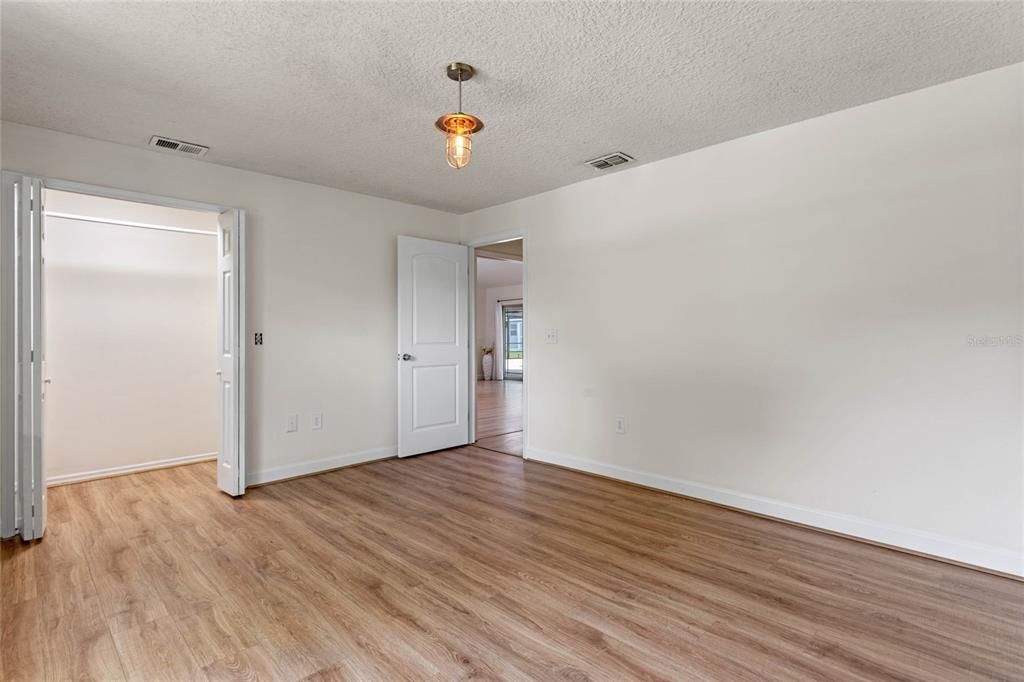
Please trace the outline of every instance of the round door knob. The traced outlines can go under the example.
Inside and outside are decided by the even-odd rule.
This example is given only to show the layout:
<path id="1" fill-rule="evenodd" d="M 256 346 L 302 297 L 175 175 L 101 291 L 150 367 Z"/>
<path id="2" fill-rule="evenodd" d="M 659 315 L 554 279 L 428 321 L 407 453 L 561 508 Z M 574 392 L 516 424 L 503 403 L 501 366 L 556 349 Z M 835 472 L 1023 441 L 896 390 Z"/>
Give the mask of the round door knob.
<path id="1" fill-rule="evenodd" d="M 412 357 L 409 353 L 403 353 L 398 356 L 400 360 L 405 361 L 409 361 L 413 358 Z"/>

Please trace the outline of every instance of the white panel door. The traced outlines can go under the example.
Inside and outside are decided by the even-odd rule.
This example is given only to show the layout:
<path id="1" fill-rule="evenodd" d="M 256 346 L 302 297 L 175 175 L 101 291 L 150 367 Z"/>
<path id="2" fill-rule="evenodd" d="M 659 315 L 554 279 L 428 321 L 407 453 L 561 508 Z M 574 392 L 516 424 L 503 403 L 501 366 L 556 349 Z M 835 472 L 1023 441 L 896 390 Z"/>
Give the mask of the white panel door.
<path id="1" fill-rule="evenodd" d="M 403 457 L 467 444 L 469 437 L 469 387 L 470 363 L 468 317 L 468 246 L 409 237 L 398 237 L 398 454 Z"/>
<path id="2" fill-rule="evenodd" d="M 221 429 L 217 473 L 218 488 L 235 497 L 245 492 L 245 385 L 244 260 L 245 228 L 244 211 L 228 210 L 219 215 L 218 246 L 219 278 L 218 283 L 219 309 L 219 343 L 220 365 L 218 371 L 220 386 Z"/>

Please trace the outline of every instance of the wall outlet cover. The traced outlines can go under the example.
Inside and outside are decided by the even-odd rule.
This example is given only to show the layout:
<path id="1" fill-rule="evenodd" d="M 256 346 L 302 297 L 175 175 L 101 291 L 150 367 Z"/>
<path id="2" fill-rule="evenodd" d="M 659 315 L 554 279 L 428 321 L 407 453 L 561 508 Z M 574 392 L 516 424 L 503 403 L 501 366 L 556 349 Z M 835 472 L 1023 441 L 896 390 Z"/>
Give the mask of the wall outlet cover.
<path id="1" fill-rule="evenodd" d="M 322 413 L 315 413 L 311 415 L 311 430 L 321 430 L 323 425 L 323 417 Z"/>
<path id="2" fill-rule="evenodd" d="M 298 432 L 298 415 L 289 415 L 287 419 L 286 432 Z"/>

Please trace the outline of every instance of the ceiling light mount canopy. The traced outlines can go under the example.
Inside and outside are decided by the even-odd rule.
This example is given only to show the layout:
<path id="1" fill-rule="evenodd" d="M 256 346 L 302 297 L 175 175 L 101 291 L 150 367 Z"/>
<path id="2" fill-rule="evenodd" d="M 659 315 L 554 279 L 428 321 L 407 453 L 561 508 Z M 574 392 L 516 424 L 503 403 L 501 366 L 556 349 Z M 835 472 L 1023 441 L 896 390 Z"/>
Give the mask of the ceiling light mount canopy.
<path id="1" fill-rule="evenodd" d="M 468 81 L 474 76 L 475 72 L 474 68 L 469 64 L 458 62 L 454 62 L 447 65 L 446 70 L 448 76 L 451 80 L 458 81 Z"/>
<path id="2" fill-rule="evenodd" d="M 483 129 L 484 125 L 478 117 L 462 112 L 462 83 L 472 78 L 475 73 L 473 66 L 459 62 L 454 62 L 446 66 L 446 71 L 449 78 L 459 83 L 459 107 L 457 112 L 443 115 L 436 120 L 435 125 L 438 130 L 445 134 L 446 140 L 446 159 L 449 165 L 459 170 L 469 164 L 471 157 L 472 149 L 471 136 Z"/>

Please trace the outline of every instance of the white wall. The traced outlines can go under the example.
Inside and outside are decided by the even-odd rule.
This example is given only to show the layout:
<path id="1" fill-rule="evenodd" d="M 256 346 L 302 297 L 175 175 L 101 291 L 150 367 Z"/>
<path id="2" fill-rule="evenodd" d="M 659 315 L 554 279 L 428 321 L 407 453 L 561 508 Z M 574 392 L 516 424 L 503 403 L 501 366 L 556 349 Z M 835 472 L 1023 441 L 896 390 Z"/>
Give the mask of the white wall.
<path id="1" fill-rule="evenodd" d="M 46 278 L 47 374 L 53 381 L 47 388 L 45 430 L 47 476 L 51 482 L 67 481 L 217 453 L 219 436 L 217 325 L 217 214 L 184 211 L 52 191 L 46 198 L 47 211 L 203 230 L 205 234 L 144 229 L 51 217 L 46 222 Z"/>
<path id="2" fill-rule="evenodd" d="M 155 151 L 109 143 L 6 122 L 2 129 L 2 165 L 4 169 L 246 209 L 249 230 L 247 319 L 250 332 L 264 331 L 264 345 L 256 347 L 249 333 L 248 466 L 250 482 L 301 474 L 364 459 L 394 454 L 396 419 L 396 234 L 452 241 L 458 238 L 457 219 L 451 214 L 285 179 L 214 165 Z M 324 413 L 323 431 L 309 431 L 309 419 L 312 412 Z M 288 414 L 300 414 L 300 432 L 285 433 Z"/>
<path id="3" fill-rule="evenodd" d="M 528 232 L 529 457 L 602 473 L 1022 575 L 1022 348 L 1013 338 L 1022 334 L 1022 65 L 1016 65 L 759 134 L 463 216 L 464 240 L 518 229 Z M 1012 337 L 996 347 L 971 345 L 971 337 Z M 614 416 L 626 416 L 627 434 L 614 434 Z M 560 330 L 557 346 L 542 342 L 549 328 Z"/>

